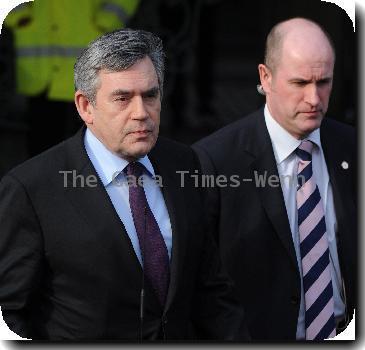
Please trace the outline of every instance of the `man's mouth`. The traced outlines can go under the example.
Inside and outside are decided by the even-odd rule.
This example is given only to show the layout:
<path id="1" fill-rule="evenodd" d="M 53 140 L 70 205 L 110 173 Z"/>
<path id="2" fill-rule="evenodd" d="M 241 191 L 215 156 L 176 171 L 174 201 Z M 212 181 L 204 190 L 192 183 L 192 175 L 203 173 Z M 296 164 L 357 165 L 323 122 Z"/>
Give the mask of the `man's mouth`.
<path id="1" fill-rule="evenodd" d="M 302 112 L 303 114 L 309 117 L 313 117 L 317 116 L 321 114 L 321 111 L 319 110 L 314 110 L 316 111 L 312 111 Z"/>
<path id="2" fill-rule="evenodd" d="M 130 132 L 130 134 L 136 135 L 139 136 L 145 136 L 151 133 L 153 131 L 146 129 L 142 129 L 144 130 L 138 130 Z"/>

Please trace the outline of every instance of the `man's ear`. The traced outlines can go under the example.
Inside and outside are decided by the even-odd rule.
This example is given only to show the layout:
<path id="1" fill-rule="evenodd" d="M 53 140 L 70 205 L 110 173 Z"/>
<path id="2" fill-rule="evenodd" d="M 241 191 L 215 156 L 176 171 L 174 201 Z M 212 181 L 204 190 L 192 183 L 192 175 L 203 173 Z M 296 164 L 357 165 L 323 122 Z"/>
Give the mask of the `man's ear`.
<path id="1" fill-rule="evenodd" d="M 86 124 L 93 124 L 94 115 L 93 113 L 94 107 L 88 99 L 82 92 L 78 90 L 78 91 L 75 92 L 75 96 L 74 98 L 76 107 L 80 116 Z"/>
<path id="2" fill-rule="evenodd" d="M 259 64 L 258 68 L 259 72 L 260 80 L 262 87 L 265 92 L 265 94 L 270 93 L 272 84 L 272 73 L 269 68 L 265 65 L 263 64 Z"/>

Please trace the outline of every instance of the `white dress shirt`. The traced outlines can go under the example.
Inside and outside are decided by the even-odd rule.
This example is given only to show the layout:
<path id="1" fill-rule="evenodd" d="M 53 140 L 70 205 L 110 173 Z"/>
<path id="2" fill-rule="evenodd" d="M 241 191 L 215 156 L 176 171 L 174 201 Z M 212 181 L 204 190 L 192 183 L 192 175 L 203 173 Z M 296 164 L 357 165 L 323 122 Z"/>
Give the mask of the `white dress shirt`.
<path id="1" fill-rule="evenodd" d="M 282 127 L 271 115 L 266 104 L 264 111 L 266 125 L 271 139 L 279 175 L 287 212 L 298 263 L 301 279 L 302 281 L 302 272 L 297 215 L 296 196 L 296 182 L 298 163 L 299 159 L 294 151 L 300 145 L 301 141 L 295 138 Z M 342 281 L 337 250 L 336 236 L 337 226 L 332 190 L 327 168 L 321 144 L 319 129 L 315 129 L 306 139 L 311 141 L 316 145 L 313 149 L 312 156 L 312 161 L 313 175 L 316 183 L 319 189 L 325 210 L 325 219 L 329 244 L 330 260 L 330 267 L 332 279 L 334 298 L 335 317 L 338 322 L 343 319 L 345 312 L 345 305 L 343 301 L 342 290 Z M 305 313 L 303 284 L 301 281 L 301 300 L 296 335 L 297 339 L 305 339 Z"/>
<path id="2" fill-rule="evenodd" d="M 88 128 L 85 133 L 84 140 L 86 151 L 109 196 L 116 211 L 121 221 L 124 226 L 132 244 L 135 252 L 140 263 L 142 262 L 140 246 L 136 230 L 134 224 L 129 201 L 129 190 L 127 180 L 127 176 L 123 173 L 123 169 L 127 166 L 129 162 L 115 154 L 106 148 Z M 171 260 L 172 236 L 172 232 L 170 219 L 158 181 L 154 181 L 155 171 L 147 155 L 138 160 L 147 169 L 151 176 L 144 176 L 143 185 L 148 203 L 159 227 L 167 248 L 169 257 Z M 120 234 L 124 234 L 122 228 Z"/>

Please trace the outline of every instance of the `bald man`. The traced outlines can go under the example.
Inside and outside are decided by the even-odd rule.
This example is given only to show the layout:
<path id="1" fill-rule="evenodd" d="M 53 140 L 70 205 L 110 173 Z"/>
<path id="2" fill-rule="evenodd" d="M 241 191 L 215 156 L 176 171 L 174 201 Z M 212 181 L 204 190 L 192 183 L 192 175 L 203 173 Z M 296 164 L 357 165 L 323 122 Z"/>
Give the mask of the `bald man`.
<path id="1" fill-rule="evenodd" d="M 267 37 L 265 59 L 258 67 L 261 84 L 258 88 L 266 97 L 266 104 L 261 109 L 205 138 L 194 145 L 205 173 L 218 182 L 211 180 L 207 189 L 207 209 L 225 267 L 236 283 L 236 291 L 245 308 L 250 334 L 254 340 L 272 341 L 297 340 L 321 340 L 333 337 L 345 328 L 351 319 L 356 302 L 357 235 L 356 218 L 356 144 L 354 129 L 325 117 L 332 88 L 335 53 L 332 41 L 318 24 L 303 18 L 295 18 L 276 24 Z"/>

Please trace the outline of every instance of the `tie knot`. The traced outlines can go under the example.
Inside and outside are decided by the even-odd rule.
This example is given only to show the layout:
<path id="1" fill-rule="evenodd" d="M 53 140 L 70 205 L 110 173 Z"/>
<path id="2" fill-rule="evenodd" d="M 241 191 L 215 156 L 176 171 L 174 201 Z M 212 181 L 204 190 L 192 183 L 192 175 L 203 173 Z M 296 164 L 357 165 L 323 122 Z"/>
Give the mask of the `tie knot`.
<path id="1" fill-rule="evenodd" d="M 296 150 L 296 153 L 298 157 L 302 160 L 307 161 L 311 161 L 312 157 L 312 152 L 314 144 L 311 141 L 307 140 L 303 140 Z"/>
<path id="2" fill-rule="evenodd" d="M 140 178 L 145 171 L 145 167 L 139 162 L 131 162 L 125 167 L 123 171 L 128 176 L 133 176 L 137 178 Z"/>

